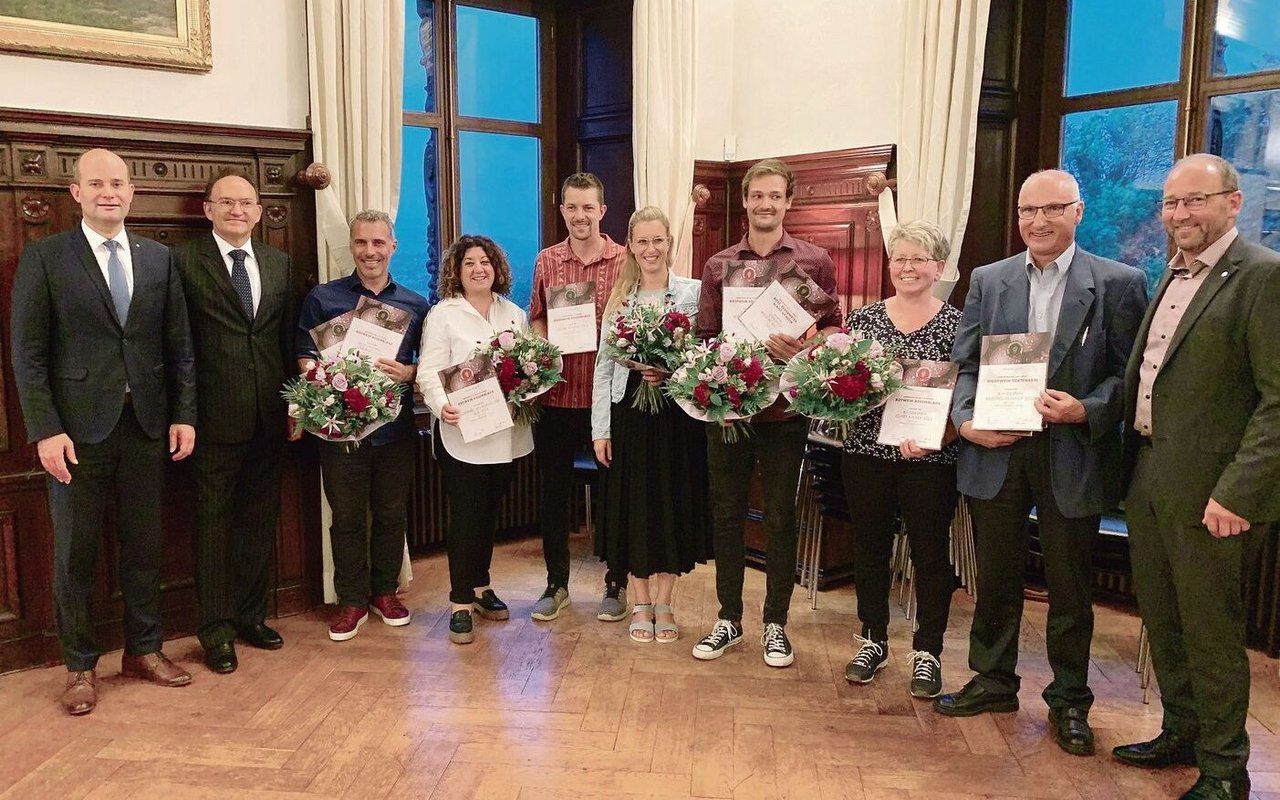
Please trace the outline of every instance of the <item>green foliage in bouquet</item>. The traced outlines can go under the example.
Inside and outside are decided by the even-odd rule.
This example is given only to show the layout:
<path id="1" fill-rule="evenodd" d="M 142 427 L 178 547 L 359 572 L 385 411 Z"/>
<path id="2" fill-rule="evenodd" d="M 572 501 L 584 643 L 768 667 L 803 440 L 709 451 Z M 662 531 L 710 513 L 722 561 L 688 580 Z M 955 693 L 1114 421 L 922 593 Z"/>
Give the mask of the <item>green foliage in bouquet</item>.
<path id="1" fill-rule="evenodd" d="M 676 369 L 665 385 L 666 393 L 694 418 L 721 423 L 724 442 L 736 442 L 741 435 L 750 435 L 750 428 L 744 420 L 769 407 L 777 398 L 780 367 L 771 360 L 761 342 L 743 342 L 728 336 L 721 336 L 691 347 L 686 353 L 684 363 Z"/>
<path id="2" fill-rule="evenodd" d="M 686 352 L 691 341 L 692 323 L 688 316 L 667 306 L 661 307 L 649 303 L 627 302 L 620 310 L 605 333 L 604 355 L 629 367 L 635 368 L 640 365 L 671 372 L 683 363 Z M 645 381 L 640 383 L 633 395 L 632 407 L 650 414 L 657 414 L 665 404 L 660 387 Z"/>
<path id="3" fill-rule="evenodd" d="M 564 380 L 562 373 L 563 361 L 560 349 L 545 339 L 528 330 L 504 330 L 495 335 L 490 341 L 478 347 L 473 355 L 486 355 L 493 361 L 500 388 L 512 409 L 513 422 L 530 426 L 539 417 L 541 406 L 532 400 Z"/>
<path id="4" fill-rule="evenodd" d="M 308 371 L 287 383 L 281 394 L 288 404 L 288 413 L 303 430 L 326 440 L 356 443 L 381 426 L 394 420 L 399 413 L 404 386 L 395 382 L 373 364 L 369 356 L 353 352 L 314 363 Z"/>
<path id="5" fill-rule="evenodd" d="M 833 423 L 841 441 L 847 438 L 850 424 L 871 409 L 881 404 L 902 385 L 902 368 L 879 342 L 857 331 L 850 333 L 842 329 L 800 352 L 787 363 L 783 372 L 782 382 L 792 412 Z"/>

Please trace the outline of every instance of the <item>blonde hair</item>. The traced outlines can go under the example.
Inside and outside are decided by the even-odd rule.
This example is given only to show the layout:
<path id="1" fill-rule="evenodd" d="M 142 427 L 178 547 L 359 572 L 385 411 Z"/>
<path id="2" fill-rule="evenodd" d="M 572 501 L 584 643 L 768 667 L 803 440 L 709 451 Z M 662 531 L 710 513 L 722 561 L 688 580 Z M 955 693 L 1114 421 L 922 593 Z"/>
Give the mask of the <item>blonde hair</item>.
<path id="1" fill-rule="evenodd" d="M 605 306 L 604 317 L 609 318 L 633 292 L 637 291 L 641 277 L 641 270 L 638 262 L 630 247 L 636 225 L 640 223 L 656 221 L 661 223 L 666 231 L 666 235 L 670 239 L 670 223 L 664 212 L 655 206 L 646 206 L 634 212 L 628 221 L 627 250 L 626 260 L 621 268 Z M 672 257 L 672 250 L 668 249 L 666 265 L 669 271 Z"/>

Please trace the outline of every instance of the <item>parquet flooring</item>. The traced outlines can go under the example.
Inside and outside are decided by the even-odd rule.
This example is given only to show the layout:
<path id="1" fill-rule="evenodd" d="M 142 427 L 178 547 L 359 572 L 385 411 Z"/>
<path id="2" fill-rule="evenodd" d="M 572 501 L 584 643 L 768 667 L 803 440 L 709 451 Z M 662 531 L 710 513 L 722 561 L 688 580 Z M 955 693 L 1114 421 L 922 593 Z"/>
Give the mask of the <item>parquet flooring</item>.
<path id="1" fill-rule="evenodd" d="M 1088 759 L 1065 755 L 1052 743 L 1039 694 L 1047 680 L 1044 605 L 1028 602 L 1022 634 L 1022 711 L 960 720 L 941 717 L 906 693 L 910 625 L 895 604 L 890 666 L 867 686 L 849 686 L 842 677 L 856 623 L 852 588 L 824 592 L 815 613 L 797 588 L 788 627 L 798 657 L 794 666 L 779 671 L 762 663 L 758 639 L 764 575 L 747 570 L 747 641 L 715 662 L 696 662 L 688 651 L 717 614 L 712 565 L 680 581 L 674 603 L 683 632 L 677 645 L 630 643 L 624 625 L 594 619 L 602 575 L 584 537 L 574 537 L 573 604 L 554 623 L 533 623 L 527 612 L 542 589 L 543 567 L 537 539 L 500 544 L 493 569 L 496 590 L 513 608 L 510 622 L 477 621 L 477 642 L 459 647 L 447 642 L 447 575 L 443 554 L 420 559 L 407 603 L 415 614 L 413 625 L 393 629 L 373 619 L 349 642 L 329 642 L 323 611 L 277 621 L 287 645 L 273 654 L 239 646 L 240 670 L 220 677 L 203 669 L 199 645 L 192 637 L 167 643 L 166 652 L 196 676 L 190 687 L 169 690 L 118 677 L 119 651 L 101 659 L 101 706 L 86 718 L 69 718 L 57 706 L 62 667 L 0 676 L 0 800 L 166 798 L 460 798 L 539 800 L 634 797 L 859 800 L 1018 798 L 1065 800 L 1152 800 L 1176 796 L 1195 779 L 1191 768 L 1152 773 L 1124 767 L 1105 755 L 1116 744 L 1151 737 L 1160 727 L 1158 696 L 1144 706 L 1134 666 L 1139 625 L 1132 612 L 1099 606 L 1091 681 L 1098 699 L 1091 715 L 1100 754 Z M 1280 691 L 1273 662 L 1253 653 L 1252 772 L 1256 798 L 1280 798 Z M 943 659 L 946 687 L 955 689 L 967 679 L 966 651 L 972 604 L 958 591 Z"/>

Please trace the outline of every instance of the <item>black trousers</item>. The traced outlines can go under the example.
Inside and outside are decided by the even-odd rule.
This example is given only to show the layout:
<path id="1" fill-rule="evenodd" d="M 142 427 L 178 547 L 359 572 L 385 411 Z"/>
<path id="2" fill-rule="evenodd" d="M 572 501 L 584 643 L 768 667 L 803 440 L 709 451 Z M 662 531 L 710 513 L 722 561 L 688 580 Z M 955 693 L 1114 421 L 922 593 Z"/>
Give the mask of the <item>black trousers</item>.
<path id="1" fill-rule="evenodd" d="M 854 526 L 854 574 L 858 613 L 866 637 L 876 641 L 887 641 L 888 635 L 892 551 L 900 516 L 905 526 L 914 570 L 913 588 L 917 599 L 917 626 L 912 647 L 940 657 L 956 580 L 949 556 L 950 528 L 958 499 L 955 465 L 917 461 L 889 461 L 870 456 L 845 453 L 842 464 L 843 481 Z"/>
<path id="2" fill-rule="evenodd" d="M 748 490 L 757 462 L 761 472 L 766 540 L 766 597 L 763 609 L 763 622 L 786 624 L 796 574 L 797 538 L 795 507 L 799 476 L 809 425 L 808 418 L 799 417 L 777 422 L 757 423 L 752 426 L 752 433 L 731 444 L 723 441 L 720 425 L 707 424 L 707 449 L 714 532 L 713 536 L 719 618 L 740 622 L 743 615 L 742 595 L 745 567 L 743 528 L 746 519 Z"/>
<path id="3" fill-rule="evenodd" d="M 1195 744 L 1198 765 L 1204 774 L 1226 778 L 1246 768 L 1251 743 L 1245 729 L 1250 693 L 1250 665 L 1245 646 L 1246 612 L 1242 590 L 1268 529 L 1258 525 L 1238 536 L 1214 538 L 1200 520 L 1175 512 L 1170 501 L 1154 491 L 1148 448 L 1141 448 L 1125 506 L 1133 571 L 1141 615 L 1149 633 L 1153 663 L 1162 698 L 1164 729 Z"/>
<path id="4" fill-rule="evenodd" d="M 1047 433 L 1012 444 L 1006 479 L 1000 491 L 991 500 L 971 499 L 977 567 L 976 604 L 970 638 L 969 667 L 977 673 L 975 680 L 990 692 L 1016 694 L 1021 684 L 1016 668 L 1024 586 L 1024 570 L 1028 548 L 1030 508 L 1035 505 L 1048 590 L 1047 655 L 1054 678 L 1041 694 L 1050 708 L 1091 708 L 1094 697 L 1088 686 L 1089 654 L 1094 622 L 1091 593 L 1091 548 L 1101 517 L 1066 518 L 1058 508 L 1051 486 Z"/>
<path id="5" fill-rule="evenodd" d="M 131 405 L 126 405 L 112 433 L 98 444 L 75 443 L 78 465 L 68 464 L 72 482 L 65 484 L 48 478 L 49 503 L 54 533 L 53 585 L 59 641 L 67 670 L 76 671 L 94 669 L 100 654 L 95 635 L 91 605 L 103 519 L 109 499 L 115 502 L 117 540 L 120 552 L 119 575 L 125 606 L 125 652 L 139 656 L 161 650 L 163 635 L 160 613 L 160 573 L 162 538 L 162 505 L 167 453 L 165 440 L 149 438 L 139 425 Z"/>
<path id="6" fill-rule="evenodd" d="M 451 603 L 470 604 L 475 596 L 474 589 L 490 585 L 490 568 L 493 550 L 497 511 L 514 478 L 516 467 L 515 462 L 488 464 L 475 464 L 462 461 L 452 456 L 437 438 L 435 456 L 442 469 L 449 506 L 449 521 L 446 543 L 451 586 L 449 597 Z"/>
<path id="7" fill-rule="evenodd" d="M 235 640 L 237 628 L 259 624 L 265 619 L 272 558 L 281 503 L 280 488 L 283 441 L 280 436 L 266 433 L 260 423 L 253 437 L 244 443 L 226 444 L 199 442 L 193 454 L 193 475 L 196 492 L 194 543 L 196 585 L 201 609 L 199 640 L 207 648 Z"/>
<path id="8" fill-rule="evenodd" d="M 591 444 L 590 409 L 576 409 L 544 407 L 534 430 L 540 489 L 539 515 L 548 586 L 567 587 L 570 569 L 569 537 L 571 521 L 571 494 L 574 489 L 574 460 L 578 452 Z M 627 575 L 607 565 L 606 582 L 626 587 Z"/>
<path id="9" fill-rule="evenodd" d="M 414 438 L 406 438 L 378 446 L 365 443 L 348 453 L 341 442 L 321 442 L 320 447 L 323 486 L 332 510 L 331 542 L 334 565 L 334 583 L 339 605 L 366 607 L 371 596 L 395 594 L 403 558 L 407 521 L 408 500 L 413 478 Z"/>

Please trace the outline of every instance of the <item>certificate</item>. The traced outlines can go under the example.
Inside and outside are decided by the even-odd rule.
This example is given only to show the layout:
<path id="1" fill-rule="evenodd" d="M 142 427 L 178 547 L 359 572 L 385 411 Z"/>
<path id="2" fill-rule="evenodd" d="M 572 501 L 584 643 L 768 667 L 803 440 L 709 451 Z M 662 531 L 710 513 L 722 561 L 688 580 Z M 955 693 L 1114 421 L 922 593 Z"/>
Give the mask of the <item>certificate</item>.
<path id="1" fill-rule="evenodd" d="M 596 317 L 595 292 L 595 281 L 587 281 L 546 288 L 548 340 L 564 353 L 596 352 L 599 327 Z"/>
<path id="2" fill-rule="evenodd" d="M 752 339 L 764 341 L 772 334 L 779 333 L 795 338 L 801 337 L 815 322 L 832 313 L 838 306 L 838 302 L 814 282 L 793 260 L 778 272 L 774 280 L 740 315 L 738 320 L 747 330 Z"/>
<path id="3" fill-rule="evenodd" d="M 354 311 L 349 311 L 311 328 L 309 332 L 323 360 L 339 356 L 343 351 L 343 342 L 354 316 Z"/>
<path id="4" fill-rule="evenodd" d="M 464 442 L 470 443 L 514 426 L 506 399 L 499 385 L 492 360 L 486 356 L 476 356 L 463 362 L 440 370 L 438 374 L 449 404 L 458 409 L 460 415 L 458 427 Z"/>
<path id="5" fill-rule="evenodd" d="M 356 352 L 369 357 L 375 361 L 380 358 L 396 360 L 403 343 L 404 333 L 383 327 L 358 316 L 352 319 L 341 344 L 341 352 Z"/>
<path id="6" fill-rule="evenodd" d="M 1049 333 L 1026 333 L 983 336 L 972 425 L 976 430 L 991 430 L 1025 434 L 1041 431 L 1044 426 L 1043 419 L 1034 407 L 1034 401 L 1047 386 L 1047 373 L 1051 342 Z"/>
<path id="7" fill-rule="evenodd" d="M 920 448 L 940 451 L 950 412 L 951 400 L 958 372 L 958 365 L 948 361 L 903 360 L 903 385 L 888 398 L 884 406 L 877 443 L 896 447 L 906 440 L 913 440 Z"/>
<path id="8" fill-rule="evenodd" d="M 743 340 L 753 339 L 752 333 L 740 322 L 740 315 L 757 300 L 778 274 L 778 266 L 775 261 L 761 260 L 727 261 L 722 281 L 722 333 Z"/>
<path id="9" fill-rule="evenodd" d="M 368 297 L 362 296 L 354 309 L 355 318 L 394 332 L 401 334 L 407 333 L 412 320 L 410 311 Z"/>

